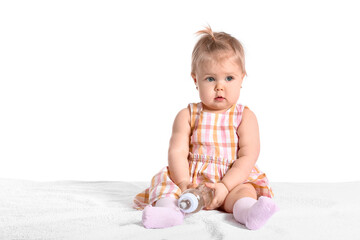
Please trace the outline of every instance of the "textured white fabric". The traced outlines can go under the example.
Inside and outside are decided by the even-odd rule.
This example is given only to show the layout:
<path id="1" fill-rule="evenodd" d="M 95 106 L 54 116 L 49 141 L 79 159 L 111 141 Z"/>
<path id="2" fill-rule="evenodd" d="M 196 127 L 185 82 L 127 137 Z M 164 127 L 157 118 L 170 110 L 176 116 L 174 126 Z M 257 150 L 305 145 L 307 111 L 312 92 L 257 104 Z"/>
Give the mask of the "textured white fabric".
<path id="1" fill-rule="evenodd" d="M 324 239 L 330 240 L 347 239 L 357 239 L 360 234 L 360 191 L 360 182 L 338 183 L 271 183 L 275 194 L 275 201 L 280 209 L 260 230 L 252 231 L 239 224 L 233 217 L 233 215 L 217 211 L 201 211 L 195 214 L 186 216 L 182 225 L 166 229 L 145 229 L 141 223 L 142 212 L 132 208 L 132 202 L 134 195 L 146 187 L 149 183 L 105 182 L 76 182 L 72 181 L 50 182 L 38 182 L 0 179 L 0 239 L 20 239 L 24 240 L 47 239 L 103 240 L 134 239 L 189 239 L 194 238 L 198 240 L 221 239 L 287 240 Z"/>

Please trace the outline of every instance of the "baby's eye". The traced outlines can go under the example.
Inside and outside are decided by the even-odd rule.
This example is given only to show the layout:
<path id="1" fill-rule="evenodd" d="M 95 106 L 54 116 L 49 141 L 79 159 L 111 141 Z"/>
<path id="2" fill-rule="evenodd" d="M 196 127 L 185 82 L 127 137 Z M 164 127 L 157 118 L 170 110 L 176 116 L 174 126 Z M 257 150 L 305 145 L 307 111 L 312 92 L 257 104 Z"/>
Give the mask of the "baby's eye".
<path id="1" fill-rule="evenodd" d="M 234 79 L 233 78 L 232 76 L 227 76 L 226 79 L 226 81 L 230 81 Z"/>
<path id="2" fill-rule="evenodd" d="M 216 80 L 212 77 L 209 77 L 205 79 L 210 82 L 214 81 Z"/>

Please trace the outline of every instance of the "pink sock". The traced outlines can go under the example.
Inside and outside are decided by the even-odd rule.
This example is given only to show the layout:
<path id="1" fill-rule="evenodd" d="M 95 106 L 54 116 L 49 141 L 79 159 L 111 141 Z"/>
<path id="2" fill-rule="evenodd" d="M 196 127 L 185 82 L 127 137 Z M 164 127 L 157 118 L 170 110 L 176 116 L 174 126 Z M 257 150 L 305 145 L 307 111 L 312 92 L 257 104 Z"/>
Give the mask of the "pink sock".
<path id="1" fill-rule="evenodd" d="M 245 225 L 249 229 L 256 230 L 262 227 L 273 214 L 277 211 L 277 207 L 275 203 L 271 198 L 265 197 L 261 197 L 257 200 L 252 198 L 246 197 L 240 199 L 234 204 L 233 211 L 234 218 L 240 223 Z"/>
<path id="2" fill-rule="evenodd" d="M 155 207 L 153 207 L 150 205 L 143 210 L 142 221 L 145 228 L 165 228 L 174 226 L 182 224 L 184 217 L 184 215 L 177 206 L 177 200 L 173 198 L 163 198 L 158 200 Z"/>

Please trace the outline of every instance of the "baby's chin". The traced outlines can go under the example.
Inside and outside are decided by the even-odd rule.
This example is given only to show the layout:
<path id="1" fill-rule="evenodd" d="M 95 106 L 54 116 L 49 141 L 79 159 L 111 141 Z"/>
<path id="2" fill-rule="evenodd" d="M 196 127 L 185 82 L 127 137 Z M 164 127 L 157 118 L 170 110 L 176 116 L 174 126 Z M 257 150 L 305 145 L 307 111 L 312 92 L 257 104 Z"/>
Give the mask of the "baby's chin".
<path id="1" fill-rule="evenodd" d="M 225 112 L 233 106 L 233 104 L 228 103 L 224 101 L 220 101 L 222 102 L 216 102 L 208 104 L 204 103 L 203 102 L 203 107 L 204 111 L 208 112 L 217 113 L 221 113 Z"/>

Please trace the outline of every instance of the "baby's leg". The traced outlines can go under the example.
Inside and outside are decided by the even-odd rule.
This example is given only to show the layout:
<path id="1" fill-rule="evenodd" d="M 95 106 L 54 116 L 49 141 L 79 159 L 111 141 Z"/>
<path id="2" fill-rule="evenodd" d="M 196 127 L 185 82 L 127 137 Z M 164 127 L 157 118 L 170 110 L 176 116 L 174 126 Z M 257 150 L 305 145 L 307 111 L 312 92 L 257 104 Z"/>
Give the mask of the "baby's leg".
<path id="1" fill-rule="evenodd" d="M 147 228 L 165 228 L 174 226 L 182 224 L 184 217 L 184 215 L 177 206 L 177 199 L 168 197 L 170 198 L 162 198 L 156 202 L 155 207 L 153 207 L 150 205 L 146 207 L 143 211 L 142 219 L 143 225 Z"/>
<path id="2" fill-rule="evenodd" d="M 229 194 L 225 201 L 224 206 L 225 211 L 229 212 L 233 212 L 234 218 L 240 223 L 245 225 L 248 229 L 255 230 L 261 228 L 267 221 L 277 210 L 277 206 L 271 198 L 265 197 L 261 197 L 257 200 L 256 192 L 254 188 L 251 184 L 241 184 L 232 190 Z"/>

